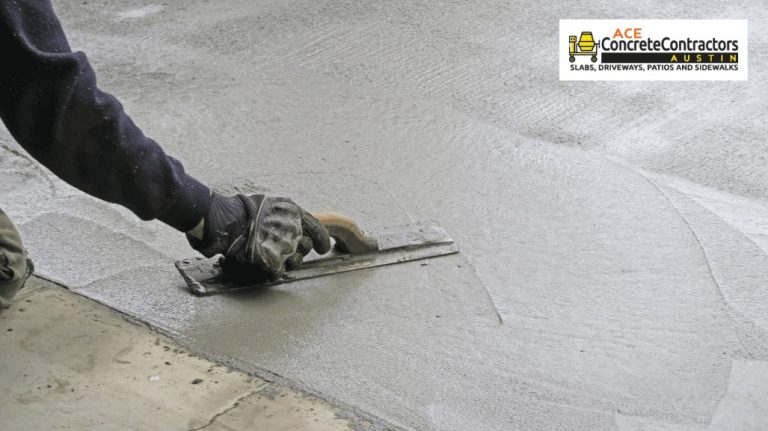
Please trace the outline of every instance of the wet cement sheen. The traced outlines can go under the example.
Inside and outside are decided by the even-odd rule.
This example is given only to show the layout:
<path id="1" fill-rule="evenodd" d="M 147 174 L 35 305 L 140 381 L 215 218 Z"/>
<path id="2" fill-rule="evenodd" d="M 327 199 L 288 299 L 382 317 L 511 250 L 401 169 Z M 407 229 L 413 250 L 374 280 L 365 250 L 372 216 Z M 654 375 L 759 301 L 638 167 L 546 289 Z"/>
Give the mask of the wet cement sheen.
<path id="1" fill-rule="evenodd" d="M 611 160 L 608 156 L 753 199 L 765 199 L 764 147 L 766 100 L 764 50 L 750 52 L 752 77 L 748 83 L 558 83 L 556 63 L 556 19 L 580 16 L 675 16 L 694 9 L 704 16 L 749 15 L 752 22 L 766 22 L 766 11 L 752 3 L 594 3 L 589 6 L 528 3 L 425 4 L 338 2 L 191 2 L 164 4 L 107 1 L 95 3 L 56 3 L 75 47 L 89 52 L 104 88 L 116 94 L 146 132 L 183 160 L 192 174 L 225 192 L 265 192 L 290 196 L 308 209 L 346 212 L 364 226 L 379 227 L 426 219 L 438 219 L 462 248 L 462 254 L 295 283 L 271 290 L 200 299 L 188 294 L 171 261 L 191 254 L 182 236 L 156 223 L 141 223 L 126 211 L 95 202 L 54 179 L 30 174 L 36 166 L 5 149 L 1 161 L 28 175 L 11 175 L 18 187 L 0 189 L 6 210 L 17 219 L 43 274 L 162 329 L 201 352 L 275 374 L 406 428 L 420 429 L 706 430 L 713 419 L 721 425 L 737 417 L 765 426 L 765 404 L 738 402 L 765 392 L 768 343 L 765 252 L 750 237 L 688 195 L 668 187 L 662 178 Z M 751 46 L 764 45 L 764 36 L 752 33 Z M 0 134 L 0 144 L 16 149 L 7 134 Z"/>

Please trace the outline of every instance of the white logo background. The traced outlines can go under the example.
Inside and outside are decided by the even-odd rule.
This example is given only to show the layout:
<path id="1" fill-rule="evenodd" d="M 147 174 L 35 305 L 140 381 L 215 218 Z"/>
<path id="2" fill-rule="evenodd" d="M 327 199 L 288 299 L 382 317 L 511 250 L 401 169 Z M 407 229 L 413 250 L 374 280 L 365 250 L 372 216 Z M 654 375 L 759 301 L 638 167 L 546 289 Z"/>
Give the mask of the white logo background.
<path id="1" fill-rule="evenodd" d="M 559 25 L 559 64 L 560 80 L 748 80 L 748 69 L 747 20 L 637 20 L 625 19 L 575 20 L 563 19 Z M 588 31 L 592 32 L 595 42 L 599 44 L 606 37 L 612 38 L 617 28 L 621 29 L 632 28 L 642 28 L 641 40 L 651 38 L 658 41 L 666 37 L 675 40 L 693 39 L 710 40 L 714 38 L 721 40 L 738 40 L 738 70 L 646 70 L 598 70 L 601 63 L 602 46 L 598 46 L 597 63 L 592 63 L 589 56 L 577 56 L 573 63 L 569 62 L 569 35 L 575 35 L 579 38 L 582 32 Z M 577 68 L 592 64 L 596 71 L 582 70 L 572 70 L 572 64 Z M 728 63 L 700 63 L 690 62 L 689 64 L 730 64 Z"/>

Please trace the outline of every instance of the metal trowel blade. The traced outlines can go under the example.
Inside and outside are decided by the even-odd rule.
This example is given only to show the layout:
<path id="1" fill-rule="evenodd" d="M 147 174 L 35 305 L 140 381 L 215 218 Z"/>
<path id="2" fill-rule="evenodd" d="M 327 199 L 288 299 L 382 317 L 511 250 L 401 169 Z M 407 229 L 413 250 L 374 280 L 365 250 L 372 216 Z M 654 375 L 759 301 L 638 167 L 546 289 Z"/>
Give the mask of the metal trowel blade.
<path id="1" fill-rule="evenodd" d="M 215 257 L 210 259 L 199 257 L 179 260 L 175 264 L 193 294 L 203 296 L 252 288 L 270 286 L 322 276 L 440 256 L 458 253 L 458 247 L 441 226 L 432 222 L 392 227 L 366 233 L 378 240 L 379 250 L 356 254 L 343 253 L 333 250 L 327 254 L 319 256 L 312 254 L 307 257 L 299 268 L 285 273 L 282 278 L 275 281 L 257 282 L 234 278 L 223 271 L 219 258 Z"/>

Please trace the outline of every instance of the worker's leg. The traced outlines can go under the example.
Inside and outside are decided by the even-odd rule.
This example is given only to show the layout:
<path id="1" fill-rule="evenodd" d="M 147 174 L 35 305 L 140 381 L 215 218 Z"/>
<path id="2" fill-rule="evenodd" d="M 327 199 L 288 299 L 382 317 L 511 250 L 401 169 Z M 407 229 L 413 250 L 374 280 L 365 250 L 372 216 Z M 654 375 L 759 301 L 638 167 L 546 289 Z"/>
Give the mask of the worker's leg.
<path id="1" fill-rule="evenodd" d="M 23 287 L 25 282 L 32 272 L 32 265 L 28 260 L 18 232 L 13 224 L 4 212 L 0 208 L 0 310 L 9 307 L 13 298 L 18 291 Z"/>

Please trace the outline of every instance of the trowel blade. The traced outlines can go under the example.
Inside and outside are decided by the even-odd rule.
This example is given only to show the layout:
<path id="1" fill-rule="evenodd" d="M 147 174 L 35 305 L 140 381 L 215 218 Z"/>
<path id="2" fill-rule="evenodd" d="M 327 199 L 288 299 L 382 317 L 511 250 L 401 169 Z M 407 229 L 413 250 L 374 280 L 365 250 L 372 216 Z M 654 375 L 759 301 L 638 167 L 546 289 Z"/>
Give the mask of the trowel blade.
<path id="1" fill-rule="evenodd" d="M 332 251 L 324 256 L 310 254 L 298 269 L 286 272 L 280 280 L 255 283 L 232 280 L 223 270 L 217 257 L 209 259 L 198 257 L 176 261 L 175 265 L 185 280 L 191 292 L 197 295 L 202 296 L 251 288 L 271 286 L 306 279 L 339 273 L 457 253 L 458 248 L 442 227 L 433 222 L 393 227 L 371 232 L 367 234 L 378 239 L 379 251 L 357 254 L 349 254 Z"/>

